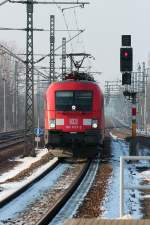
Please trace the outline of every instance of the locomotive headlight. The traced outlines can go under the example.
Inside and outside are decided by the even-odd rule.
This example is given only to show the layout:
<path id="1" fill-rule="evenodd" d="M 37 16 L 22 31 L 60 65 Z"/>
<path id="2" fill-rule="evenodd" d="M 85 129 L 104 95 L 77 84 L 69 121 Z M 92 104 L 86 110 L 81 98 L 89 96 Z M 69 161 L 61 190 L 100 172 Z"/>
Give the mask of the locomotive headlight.
<path id="1" fill-rule="evenodd" d="M 74 104 L 72 107 L 72 111 L 75 111 L 76 110 L 76 106 Z"/>
<path id="2" fill-rule="evenodd" d="M 98 120 L 92 120 L 92 128 L 97 128 L 98 126 Z"/>
<path id="3" fill-rule="evenodd" d="M 51 128 L 55 128 L 56 123 L 55 119 L 53 119 L 49 120 L 50 129 Z"/>

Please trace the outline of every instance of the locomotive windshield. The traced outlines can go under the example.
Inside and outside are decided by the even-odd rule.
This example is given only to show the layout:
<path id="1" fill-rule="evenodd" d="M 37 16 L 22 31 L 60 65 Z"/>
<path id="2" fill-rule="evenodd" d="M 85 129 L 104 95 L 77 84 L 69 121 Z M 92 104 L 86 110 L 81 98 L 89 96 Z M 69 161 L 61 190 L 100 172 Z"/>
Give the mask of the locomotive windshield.
<path id="1" fill-rule="evenodd" d="M 76 111 L 92 111 L 92 92 L 90 91 L 57 91 L 56 94 L 56 111 L 72 111 L 72 106 L 74 105 L 76 107 Z"/>

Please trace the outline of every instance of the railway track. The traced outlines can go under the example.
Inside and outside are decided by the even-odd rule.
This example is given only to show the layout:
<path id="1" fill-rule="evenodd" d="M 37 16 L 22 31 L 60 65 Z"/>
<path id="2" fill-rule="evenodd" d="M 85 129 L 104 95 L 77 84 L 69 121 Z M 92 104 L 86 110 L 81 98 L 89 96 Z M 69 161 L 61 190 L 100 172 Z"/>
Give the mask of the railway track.
<path id="1" fill-rule="evenodd" d="M 59 225 L 63 223 L 66 218 L 70 218 L 75 212 L 77 208 L 83 199 L 88 190 L 86 189 L 90 188 L 90 184 L 92 183 L 97 171 L 99 164 L 98 160 L 94 161 L 96 162 L 90 163 L 88 161 L 88 164 L 83 166 L 81 163 L 76 167 L 77 164 L 60 163 L 55 171 L 50 171 L 54 174 L 50 174 L 47 180 L 38 188 L 41 193 L 45 187 L 45 184 L 51 180 L 52 181 L 48 188 L 45 192 L 41 194 L 33 201 L 29 203 L 25 209 L 25 206 L 22 212 L 17 209 L 15 217 L 8 216 L 4 218 L 5 211 L 10 211 L 5 208 L 2 212 L 0 209 L 0 219 L 2 217 L 0 223 L 1 225 L 8 224 L 15 224 L 20 225 L 26 224 L 33 225 L 31 224 L 44 225 L 55 225 L 55 224 Z M 24 198 L 28 198 L 24 192 L 22 199 L 20 201 L 24 202 Z M 124 150 L 126 155 L 127 148 L 124 142 L 125 147 Z M 116 157 L 114 160 L 114 164 L 116 167 Z M 117 145 L 116 147 L 118 148 L 119 143 L 113 142 Z M 34 189 L 35 196 L 38 190 Z M 122 143 L 120 147 L 122 155 Z M 10 203 L 14 208 L 13 202 Z M 28 188 L 27 187 L 27 192 L 30 192 Z M 79 178 L 79 182 L 75 183 Z M 59 174 L 61 170 L 62 174 Z M 21 205 L 18 202 L 17 205 Z M 84 166 L 85 166 L 85 173 L 84 170 Z M 116 151 L 118 155 L 118 150 Z M 82 174 L 80 179 L 80 174 Z M 57 179 L 54 178 L 57 177 Z M 7 207 L 7 205 L 4 206 Z"/>
<path id="2" fill-rule="evenodd" d="M 62 225 L 66 219 L 71 218 L 75 215 L 80 205 L 83 201 L 92 185 L 97 173 L 100 163 L 99 159 L 91 161 L 88 169 L 85 175 L 75 191 L 73 193 L 69 199 L 56 215 L 53 218 L 53 214 L 51 217 L 47 216 L 47 220 L 45 220 L 41 221 L 38 225 L 58 225 Z"/>
<path id="3" fill-rule="evenodd" d="M 49 208 L 49 210 L 47 212 L 41 219 L 37 224 L 38 225 L 44 225 L 48 224 L 56 217 L 59 212 L 67 202 L 70 199 L 77 188 L 78 187 L 85 176 L 89 168 L 90 164 L 90 162 L 87 162 L 84 166 L 80 173 L 74 180 L 70 186 L 62 195 L 56 202 L 53 206 L 54 207 Z"/>
<path id="4" fill-rule="evenodd" d="M 18 131 L 14 131 L 8 132 L 0 133 L 0 150 L 2 150 L 14 145 L 19 144 L 24 142 L 24 130 L 16 130 Z"/>
<path id="5" fill-rule="evenodd" d="M 18 137 L 20 138 L 15 138 L 12 140 L 8 140 L 7 143 L 0 143 L 0 150 L 3 150 L 9 147 L 11 147 L 15 145 L 20 144 L 24 142 L 24 138 L 22 137 L 23 138 Z"/>
<path id="6" fill-rule="evenodd" d="M 0 219 L 0 224 L 15 224 L 19 225 L 24 224 L 48 224 L 50 220 L 52 220 L 65 203 L 70 197 L 78 186 L 90 167 L 90 162 L 78 163 L 59 163 L 45 175 L 42 176 L 32 183 L 29 184 L 21 190 L 15 193 L 14 196 L 10 197 L 4 201 L 0 203 L 0 215 L 1 221 Z"/>
<path id="7" fill-rule="evenodd" d="M 0 140 L 6 140 L 11 138 L 15 136 L 21 134 L 19 135 L 23 135 L 24 131 L 24 129 L 20 129 L 22 130 L 17 130 L 4 132 L 0 132 Z"/>
<path id="8" fill-rule="evenodd" d="M 16 198 L 27 190 L 28 190 L 28 188 L 32 187 L 34 184 L 40 180 L 54 169 L 55 169 L 56 165 L 57 166 L 59 162 L 58 160 L 53 163 L 55 164 L 53 164 L 46 170 L 41 174 L 33 180 L 32 180 L 28 183 L 22 187 L 15 191 L 10 195 L 4 199 L 0 201 L 0 210 L 3 206 L 4 207 L 11 202 Z"/>

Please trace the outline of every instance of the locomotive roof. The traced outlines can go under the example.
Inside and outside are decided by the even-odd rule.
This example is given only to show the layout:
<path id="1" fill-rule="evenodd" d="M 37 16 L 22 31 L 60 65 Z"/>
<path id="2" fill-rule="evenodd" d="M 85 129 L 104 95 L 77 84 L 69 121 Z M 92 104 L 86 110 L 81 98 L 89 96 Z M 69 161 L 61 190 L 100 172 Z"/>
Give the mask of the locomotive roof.
<path id="1" fill-rule="evenodd" d="M 62 87 L 63 91 L 65 87 L 66 88 L 68 89 L 68 85 L 70 89 L 71 85 L 72 84 L 76 84 L 73 89 L 76 88 L 74 89 L 78 89 L 78 83 L 79 85 L 79 89 L 81 89 L 80 84 L 82 85 L 83 84 L 82 88 L 84 89 L 84 85 L 85 83 L 85 88 L 89 88 L 88 87 L 90 88 L 100 90 L 98 91 L 102 94 L 100 95 L 103 95 L 103 92 L 100 85 L 98 85 L 98 83 L 92 81 L 82 80 L 75 80 L 69 79 L 71 80 L 66 80 L 54 82 L 50 84 L 47 90 L 49 93 L 49 91 L 53 91 L 59 89 L 60 91 Z"/>
<path id="2" fill-rule="evenodd" d="M 101 89 L 100 85 L 98 85 L 98 83 L 94 81 L 84 80 L 78 80 L 66 79 L 68 80 L 58 81 L 51 83 L 50 87 L 52 85 L 63 84 L 67 83 L 65 84 L 70 83 L 75 83 L 78 84 L 76 83 L 90 84 L 94 86 L 96 86 Z"/>
<path id="3" fill-rule="evenodd" d="M 98 85 L 97 84 L 95 81 L 83 80 L 78 80 L 69 79 L 61 81 L 53 82 L 57 84 L 58 83 L 66 83 L 71 82 L 78 83 L 76 82 L 81 83 L 90 83 Z"/>

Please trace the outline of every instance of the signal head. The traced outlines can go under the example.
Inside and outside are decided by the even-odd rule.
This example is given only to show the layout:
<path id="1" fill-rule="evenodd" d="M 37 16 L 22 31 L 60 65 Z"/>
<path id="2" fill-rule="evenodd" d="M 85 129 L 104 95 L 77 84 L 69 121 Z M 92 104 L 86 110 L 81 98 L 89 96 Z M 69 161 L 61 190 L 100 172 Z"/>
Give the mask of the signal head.
<path id="1" fill-rule="evenodd" d="M 131 48 L 121 48 L 120 51 L 120 71 L 123 72 L 131 72 L 133 69 L 133 49 Z"/>

